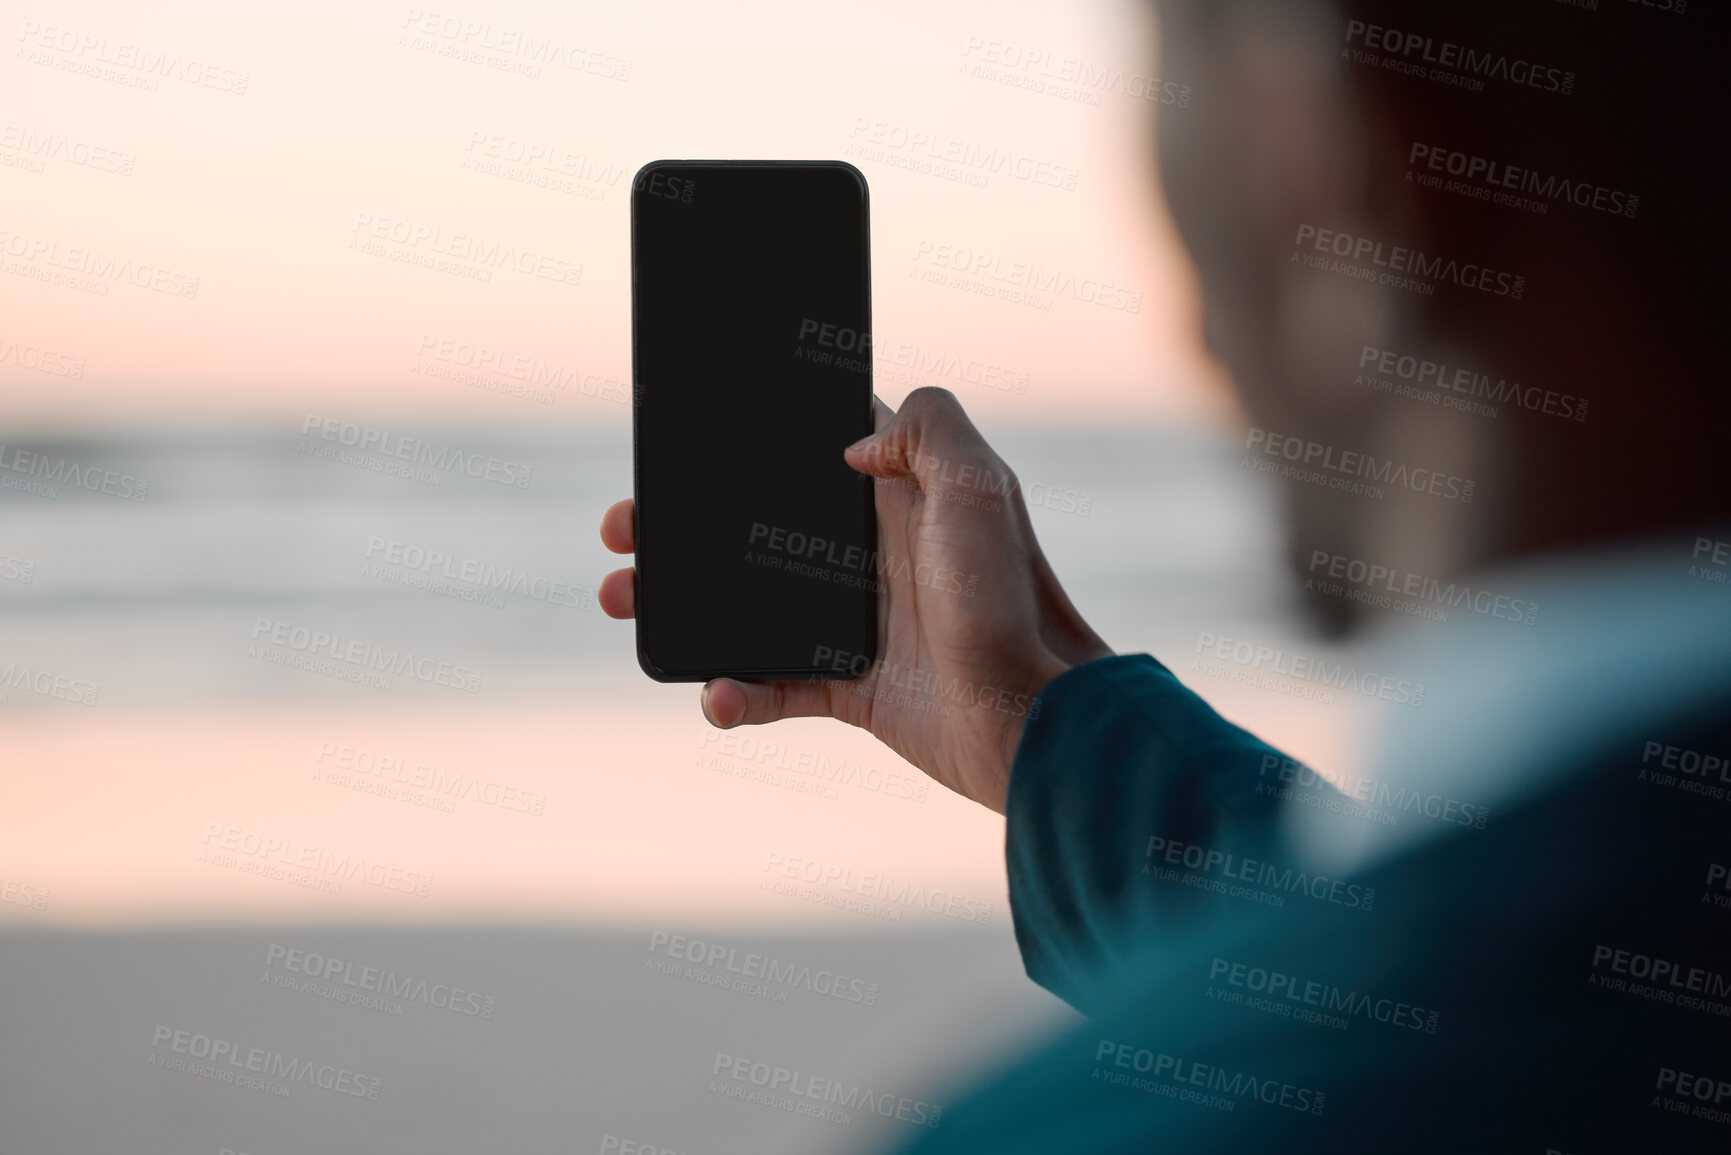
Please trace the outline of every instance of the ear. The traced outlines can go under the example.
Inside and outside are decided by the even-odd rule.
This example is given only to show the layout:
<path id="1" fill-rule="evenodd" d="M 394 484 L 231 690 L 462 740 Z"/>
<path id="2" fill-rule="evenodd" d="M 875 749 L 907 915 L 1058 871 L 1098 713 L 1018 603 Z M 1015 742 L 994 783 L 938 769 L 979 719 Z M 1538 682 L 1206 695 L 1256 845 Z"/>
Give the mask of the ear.
<path id="1" fill-rule="evenodd" d="M 1198 74 L 1196 101 L 1187 110 L 1162 109 L 1159 127 L 1163 178 L 1175 222 L 1196 260 L 1204 298 L 1208 343 L 1233 374 L 1250 411 L 1272 420 L 1355 406 L 1348 385 L 1353 362 L 1342 358 L 1422 324 L 1411 300 L 1340 271 L 1323 271 L 1338 260 L 1327 241 L 1335 237 L 1380 240 L 1390 247 L 1414 243 L 1403 203 L 1373 191 L 1386 185 L 1392 143 L 1388 126 L 1361 107 L 1329 22 L 1314 4 L 1295 0 L 1289 5 L 1226 5 L 1203 16 L 1181 4 L 1177 26 L 1161 29 L 1169 68 Z"/>

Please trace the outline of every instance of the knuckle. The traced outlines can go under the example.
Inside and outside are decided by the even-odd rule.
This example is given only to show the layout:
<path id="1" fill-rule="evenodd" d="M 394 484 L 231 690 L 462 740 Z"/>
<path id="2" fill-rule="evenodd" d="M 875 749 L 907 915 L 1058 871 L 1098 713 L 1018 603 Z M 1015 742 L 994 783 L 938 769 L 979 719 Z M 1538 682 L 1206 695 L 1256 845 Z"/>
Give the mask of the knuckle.
<path id="1" fill-rule="evenodd" d="M 917 413 L 934 414 L 950 412 L 961 412 L 962 407 L 958 399 L 949 389 L 938 386 L 922 386 L 911 392 L 904 401 L 903 410 L 913 409 Z"/>

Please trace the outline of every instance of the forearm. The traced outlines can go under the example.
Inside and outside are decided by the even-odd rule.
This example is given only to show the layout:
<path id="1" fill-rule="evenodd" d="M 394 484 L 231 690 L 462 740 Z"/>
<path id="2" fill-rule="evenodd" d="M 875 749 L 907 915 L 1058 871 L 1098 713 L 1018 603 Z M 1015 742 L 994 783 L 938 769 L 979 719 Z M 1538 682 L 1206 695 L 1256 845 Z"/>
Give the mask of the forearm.
<path id="1" fill-rule="evenodd" d="M 1217 884 L 1237 864 L 1279 856 L 1276 785 L 1284 754 L 1222 718 L 1153 658 L 1142 654 L 1106 658 L 1073 668 L 1045 687 L 1016 752 L 1007 799 L 1007 865 L 1015 930 L 1030 977 L 1086 1011 L 1091 988 L 1152 933 L 1173 934 L 1213 917 L 1218 904 L 1241 901 L 1221 895 Z"/>

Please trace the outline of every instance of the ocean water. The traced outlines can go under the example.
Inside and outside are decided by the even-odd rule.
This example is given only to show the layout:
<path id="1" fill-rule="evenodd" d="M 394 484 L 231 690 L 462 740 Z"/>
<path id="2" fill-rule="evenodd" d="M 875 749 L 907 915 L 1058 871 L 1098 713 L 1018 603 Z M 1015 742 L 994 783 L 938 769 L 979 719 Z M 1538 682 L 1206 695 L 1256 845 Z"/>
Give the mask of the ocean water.
<path id="1" fill-rule="evenodd" d="M 433 427 L 401 429 L 401 434 L 497 460 L 502 478 L 530 469 L 527 488 L 432 469 L 437 485 L 308 454 L 343 447 L 296 431 L 240 428 L 149 432 L 127 439 L 7 443 L 4 453 L 36 453 L 51 471 L 62 461 L 149 482 L 143 501 L 59 486 L 54 498 L 0 488 L 0 554 L 32 566 L 32 581 L 0 580 L 0 623 L 7 660 L 99 681 L 103 701 L 279 699 L 355 695 L 356 687 L 244 658 L 260 618 L 413 651 L 485 671 L 489 694 L 560 697 L 580 689 L 612 693 L 640 684 L 627 625 L 609 620 L 592 605 L 595 582 L 618 563 L 595 539 L 601 511 L 631 490 L 628 431 Z M 1176 427 L 1083 430 L 987 429 L 988 435 L 1029 491 L 1063 493 L 1076 512 L 1036 506 L 1031 513 L 1048 558 L 1083 613 L 1119 652 L 1190 645 L 1196 623 L 1257 623 L 1258 637 L 1290 629 L 1291 596 L 1278 568 L 1279 533 L 1273 493 L 1219 438 Z M 523 576 L 491 597 L 484 581 L 461 581 L 463 573 Z M 444 593 L 380 576 L 381 567 L 414 582 L 452 572 Z M 405 682 L 392 693 L 441 692 Z M 375 467 L 390 460 L 373 452 L 359 456 Z M 390 562 L 392 558 L 421 559 L 421 569 Z"/>

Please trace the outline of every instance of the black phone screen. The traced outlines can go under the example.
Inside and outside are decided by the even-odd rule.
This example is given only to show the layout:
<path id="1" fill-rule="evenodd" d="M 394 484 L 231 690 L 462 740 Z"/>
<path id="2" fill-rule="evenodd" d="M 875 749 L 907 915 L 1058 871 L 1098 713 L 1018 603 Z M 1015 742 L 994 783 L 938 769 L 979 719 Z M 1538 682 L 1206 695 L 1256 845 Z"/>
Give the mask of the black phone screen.
<path id="1" fill-rule="evenodd" d="M 844 462 L 842 449 L 872 431 L 868 198 L 864 177 L 844 162 L 661 162 L 645 166 L 632 182 L 632 253 L 637 639 L 640 665 L 659 681 L 704 680 L 719 674 L 758 679 L 844 676 L 875 658 L 877 562 L 873 483 Z"/>

